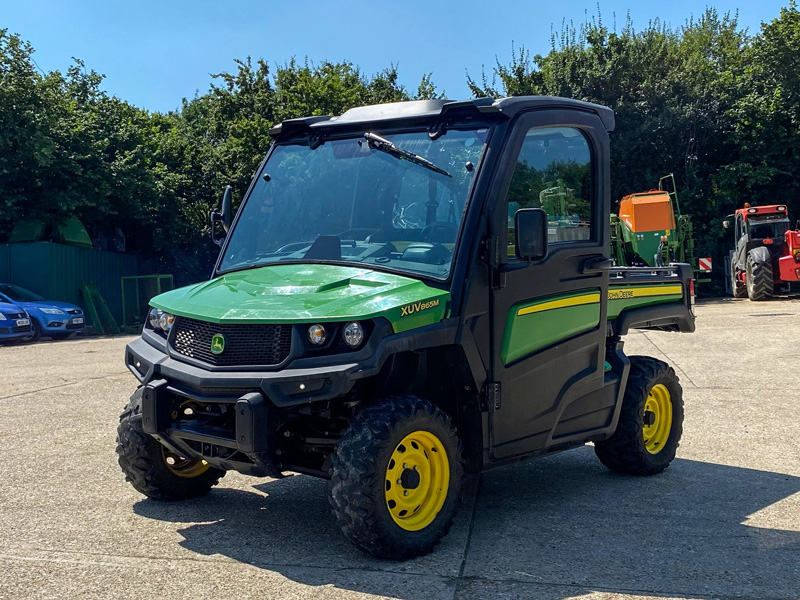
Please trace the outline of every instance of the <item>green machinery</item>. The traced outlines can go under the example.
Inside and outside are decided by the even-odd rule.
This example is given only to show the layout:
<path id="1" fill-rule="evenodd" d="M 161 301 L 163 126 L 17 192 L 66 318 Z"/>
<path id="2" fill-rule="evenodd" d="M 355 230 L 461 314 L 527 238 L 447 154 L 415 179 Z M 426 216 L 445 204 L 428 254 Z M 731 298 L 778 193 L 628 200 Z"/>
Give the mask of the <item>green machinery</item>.
<path id="1" fill-rule="evenodd" d="M 710 282 L 711 259 L 703 259 L 699 264 L 695 254 L 691 216 L 681 214 L 673 173 L 660 178 L 658 189 L 627 195 L 621 200 L 618 214 L 611 214 L 611 255 L 618 266 L 659 267 L 674 262 L 691 264 L 697 282 Z"/>

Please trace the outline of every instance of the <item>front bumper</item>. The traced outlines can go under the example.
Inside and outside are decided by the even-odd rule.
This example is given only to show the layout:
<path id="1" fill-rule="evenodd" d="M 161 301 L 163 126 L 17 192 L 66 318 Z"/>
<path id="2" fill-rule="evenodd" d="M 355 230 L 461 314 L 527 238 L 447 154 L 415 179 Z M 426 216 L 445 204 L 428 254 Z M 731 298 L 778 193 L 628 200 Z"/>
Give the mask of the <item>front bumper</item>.
<path id="1" fill-rule="evenodd" d="M 6 327 L 0 326 L 0 341 L 10 341 L 22 339 L 28 337 L 32 334 L 32 330 L 28 327 L 27 330 L 21 332 L 15 331 L 16 327 Z"/>
<path id="2" fill-rule="evenodd" d="M 127 345 L 125 363 L 142 386 L 137 392 L 141 397 L 143 428 L 164 445 L 181 456 L 205 460 L 214 467 L 259 476 L 281 477 L 281 464 L 276 464 L 278 450 L 272 446 L 283 413 L 300 413 L 311 404 L 346 396 L 358 380 L 377 375 L 388 356 L 396 352 L 454 343 L 456 329 L 454 320 L 407 333 L 385 336 L 376 334 L 361 351 L 349 354 L 293 361 L 295 367 L 276 370 L 208 370 L 172 356 L 166 346 L 162 350 L 140 337 Z M 291 463 L 293 470 L 325 477 L 321 471 L 303 470 L 302 465 Z M 189 405 L 200 413 L 185 417 L 184 412 Z"/>
<path id="3" fill-rule="evenodd" d="M 352 363 L 309 369 L 287 369 L 280 371 L 236 371 L 214 372 L 172 358 L 140 338 L 130 343 L 126 350 L 126 365 L 143 385 L 140 389 L 144 430 L 179 455 L 204 460 L 214 467 L 257 476 L 282 477 L 281 469 L 274 464 L 274 452 L 269 443 L 271 433 L 270 412 L 341 396 L 347 393 L 363 371 L 358 364 Z M 188 403 L 207 408 L 217 419 L 194 418 L 182 419 L 182 409 Z"/>
<path id="4" fill-rule="evenodd" d="M 129 343 L 126 349 L 126 365 L 142 385 L 158 379 L 163 379 L 182 389 L 185 397 L 210 401 L 223 398 L 231 399 L 251 392 L 260 392 L 277 407 L 282 408 L 337 397 L 347 393 L 356 379 L 370 374 L 357 363 L 346 363 L 315 368 L 300 368 L 275 371 L 211 371 L 174 359 L 140 338 Z"/>
<path id="5" fill-rule="evenodd" d="M 155 380 L 136 391 L 141 395 L 142 426 L 145 432 L 152 435 L 172 451 L 182 456 L 204 460 L 214 467 L 225 470 L 235 470 L 248 475 L 282 477 L 281 471 L 275 464 L 269 451 L 268 420 L 268 403 L 260 393 L 249 393 L 230 403 L 230 410 L 234 412 L 233 427 L 220 427 L 201 420 L 184 421 L 176 418 L 185 402 L 184 397 L 163 380 Z"/>
<path id="6" fill-rule="evenodd" d="M 52 333 L 77 333 L 82 332 L 85 328 L 85 318 L 83 314 L 74 316 L 70 315 L 66 316 L 44 314 L 38 319 L 42 332 L 46 335 Z"/>

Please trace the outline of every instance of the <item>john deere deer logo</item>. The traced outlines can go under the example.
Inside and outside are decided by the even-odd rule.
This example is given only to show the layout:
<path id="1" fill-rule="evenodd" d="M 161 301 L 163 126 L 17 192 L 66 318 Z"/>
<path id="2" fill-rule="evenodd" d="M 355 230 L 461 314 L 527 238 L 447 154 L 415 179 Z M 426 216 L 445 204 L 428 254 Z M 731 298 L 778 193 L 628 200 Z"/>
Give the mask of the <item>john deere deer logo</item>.
<path id="1" fill-rule="evenodd" d="M 225 336 L 222 334 L 214 334 L 211 339 L 211 350 L 213 354 L 220 354 L 224 351 L 225 347 Z"/>

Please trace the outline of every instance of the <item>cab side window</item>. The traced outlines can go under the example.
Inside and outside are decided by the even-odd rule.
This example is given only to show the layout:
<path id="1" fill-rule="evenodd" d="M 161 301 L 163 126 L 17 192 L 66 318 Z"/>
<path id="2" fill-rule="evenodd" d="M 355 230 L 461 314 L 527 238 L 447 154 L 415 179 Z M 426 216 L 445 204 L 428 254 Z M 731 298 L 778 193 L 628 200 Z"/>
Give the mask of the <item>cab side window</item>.
<path id="1" fill-rule="evenodd" d="M 541 208 L 548 214 L 548 240 L 549 244 L 582 240 L 590 240 L 595 236 L 592 228 L 593 214 L 591 150 L 588 141 L 578 129 L 568 127 L 532 128 L 525 137 L 510 184 L 508 195 L 509 254 L 513 256 L 514 232 L 514 215 L 520 208 Z"/>

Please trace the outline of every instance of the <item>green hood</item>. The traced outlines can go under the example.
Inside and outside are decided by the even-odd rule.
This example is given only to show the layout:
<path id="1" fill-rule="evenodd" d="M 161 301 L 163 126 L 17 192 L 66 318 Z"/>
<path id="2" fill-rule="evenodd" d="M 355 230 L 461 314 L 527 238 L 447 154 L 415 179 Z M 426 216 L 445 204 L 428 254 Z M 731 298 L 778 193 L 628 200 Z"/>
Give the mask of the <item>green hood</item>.
<path id="1" fill-rule="evenodd" d="M 164 293 L 152 299 L 151 306 L 177 315 L 217 323 L 304 323 L 355 320 L 383 317 L 391 322 L 395 333 L 434 323 L 444 318 L 450 296 L 448 292 L 427 286 L 419 280 L 367 269 L 315 264 L 287 264 L 268 266 L 225 274 L 215 279 Z"/>

